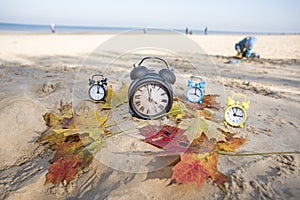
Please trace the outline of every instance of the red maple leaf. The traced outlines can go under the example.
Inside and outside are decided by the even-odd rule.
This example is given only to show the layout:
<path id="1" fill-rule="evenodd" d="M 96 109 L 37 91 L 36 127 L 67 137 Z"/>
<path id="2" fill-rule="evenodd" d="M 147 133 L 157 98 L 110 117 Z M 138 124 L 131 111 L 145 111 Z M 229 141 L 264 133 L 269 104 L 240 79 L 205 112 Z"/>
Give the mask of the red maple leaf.
<path id="1" fill-rule="evenodd" d="M 74 142 L 59 146 L 54 157 L 51 161 L 53 163 L 49 166 L 50 170 L 47 174 L 46 177 L 47 179 L 45 184 L 52 182 L 54 184 L 58 184 L 65 180 L 68 184 L 71 180 L 75 179 L 78 173 L 91 164 L 93 157 L 91 153 L 84 147 L 81 141 L 77 142 Z"/>
<path id="2" fill-rule="evenodd" d="M 156 126 L 148 125 L 139 129 L 141 134 L 145 137 L 144 141 L 155 146 L 159 148 L 162 148 L 168 152 L 183 152 L 188 149 L 189 143 L 189 142 L 186 135 L 183 135 L 185 131 L 177 127 L 173 127 L 168 125 L 160 126 Z"/>

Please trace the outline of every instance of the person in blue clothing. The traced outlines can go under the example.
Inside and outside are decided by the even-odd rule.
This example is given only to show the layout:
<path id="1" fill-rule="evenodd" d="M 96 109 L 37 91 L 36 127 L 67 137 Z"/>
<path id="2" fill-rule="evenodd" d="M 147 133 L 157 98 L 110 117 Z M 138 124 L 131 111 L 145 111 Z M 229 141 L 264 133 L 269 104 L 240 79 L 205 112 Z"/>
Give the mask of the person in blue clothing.
<path id="1" fill-rule="evenodd" d="M 255 43 L 256 43 L 256 37 L 250 36 L 248 36 L 239 42 L 235 44 L 235 48 L 237 52 L 237 56 L 236 57 L 241 59 L 242 58 L 249 58 L 251 56 L 251 52 Z"/>

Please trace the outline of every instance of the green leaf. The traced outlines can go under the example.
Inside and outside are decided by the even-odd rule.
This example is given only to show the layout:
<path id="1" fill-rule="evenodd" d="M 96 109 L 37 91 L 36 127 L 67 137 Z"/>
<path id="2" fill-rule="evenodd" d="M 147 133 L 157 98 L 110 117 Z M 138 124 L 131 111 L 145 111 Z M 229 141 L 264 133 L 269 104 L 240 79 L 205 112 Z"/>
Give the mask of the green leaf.
<path id="1" fill-rule="evenodd" d="M 108 90 L 108 96 L 107 96 L 105 104 L 103 105 L 102 110 L 105 110 L 112 109 L 121 105 L 128 101 L 128 88 L 125 83 L 122 82 L 122 85 L 118 92 L 114 92 L 110 87 Z"/>

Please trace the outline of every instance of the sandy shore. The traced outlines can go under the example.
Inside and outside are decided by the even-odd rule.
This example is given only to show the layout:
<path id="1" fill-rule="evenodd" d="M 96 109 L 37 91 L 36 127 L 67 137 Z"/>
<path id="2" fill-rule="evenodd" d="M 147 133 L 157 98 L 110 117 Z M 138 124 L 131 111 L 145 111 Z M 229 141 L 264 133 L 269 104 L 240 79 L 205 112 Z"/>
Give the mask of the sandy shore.
<path id="1" fill-rule="evenodd" d="M 46 112 L 57 110 L 60 100 L 78 102 L 86 98 L 87 80 L 93 74 L 102 70 L 101 66 L 112 64 L 104 69 L 112 84 L 124 81 L 130 83 L 128 76 L 133 64 L 146 54 L 155 53 L 155 51 L 135 51 L 121 56 L 118 51 L 101 51 L 100 57 L 95 53 L 95 49 L 104 42 L 114 37 L 114 35 L 72 34 L 57 34 L 53 35 L 39 34 L 0 34 L 0 159 L 0 191 L 1 199 L 176 199 L 297 199 L 300 194 L 299 178 L 300 164 L 300 155 L 279 155 L 244 157 L 231 157 L 221 156 L 218 164 L 219 170 L 228 176 L 229 180 L 226 186 L 229 193 L 226 197 L 223 192 L 210 181 L 206 182 L 203 187 L 197 188 L 194 184 L 168 185 L 170 181 L 168 175 L 171 171 L 167 167 L 150 173 L 132 173 L 116 170 L 100 162 L 94 161 L 90 169 L 66 187 L 62 186 L 44 185 L 45 175 L 48 171 L 49 160 L 54 153 L 34 143 L 42 131 L 46 129 L 42 116 Z M 234 92 L 246 94 L 251 103 L 245 128 L 239 130 L 240 134 L 249 140 L 237 151 L 247 152 L 299 151 L 300 131 L 300 35 L 269 35 L 257 36 L 258 41 L 254 49 L 262 58 L 235 63 L 228 63 L 235 54 L 234 44 L 245 37 L 240 35 L 193 35 L 188 37 L 209 55 L 207 60 L 183 49 L 180 60 L 172 54 L 164 55 L 180 78 L 175 89 L 177 93 L 186 83 L 186 78 L 200 70 L 207 83 L 209 93 L 220 94 L 218 101 L 224 107 L 226 96 Z M 220 110 L 215 113 L 218 118 L 222 119 L 224 110 Z M 190 68 L 189 63 L 195 64 L 195 68 Z"/>

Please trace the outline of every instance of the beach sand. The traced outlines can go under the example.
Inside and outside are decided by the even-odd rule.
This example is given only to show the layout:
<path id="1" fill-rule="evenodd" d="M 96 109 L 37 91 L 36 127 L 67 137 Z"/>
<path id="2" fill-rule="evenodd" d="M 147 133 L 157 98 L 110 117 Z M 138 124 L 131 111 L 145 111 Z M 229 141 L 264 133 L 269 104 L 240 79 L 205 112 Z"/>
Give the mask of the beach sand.
<path id="1" fill-rule="evenodd" d="M 149 172 L 130 173 L 130 169 L 117 170 L 105 164 L 105 151 L 100 153 L 100 159 L 95 159 L 88 170 L 66 186 L 44 185 L 46 175 L 53 152 L 35 142 L 41 133 L 47 128 L 42 117 L 44 113 L 57 110 L 60 101 L 78 103 L 87 98 L 88 78 L 99 71 L 111 62 L 110 66 L 104 69 L 112 84 L 116 85 L 125 79 L 126 84 L 130 84 L 129 73 L 133 64 L 143 57 L 152 54 L 156 51 L 138 51 L 122 55 L 117 51 L 102 51 L 100 58 L 96 58 L 95 49 L 108 40 L 116 36 L 107 34 L 0 34 L 0 159 L 0 199 L 165 199 L 298 199 L 300 195 L 300 182 L 299 178 L 300 162 L 300 155 L 278 155 L 239 157 L 219 156 L 218 170 L 230 177 L 226 185 L 229 194 L 225 195 L 210 179 L 200 188 L 193 184 L 170 184 L 170 166 Z M 187 37 L 201 48 L 206 55 L 200 57 L 184 49 L 179 58 L 169 53 L 159 55 L 167 59 L 177 75 L 182 79 L 175 88 L 177 92 L 184 87 L 189 76 L 200 71 L 207 83 L 207 93 L 221 95 L 217 100 L 224 108 L 226 97 L 234 92 L 244 93 L 251 102 L 247 120 L 244 128 L 233 130 L 249 140 L 237 150 L 250 153 L 258 152 L 300 151 L 300 129 L 300 35 L 265 35 L 257 36 L 258 42 L 253 50 L 261 55 L 260 59 L 245 60 L 238 63 L 228 63 L 235 54 L 234 44 L 245 37 L 241 35 L 193 35 Z M 138 142 L 134 139 L 125 141 L 121 136 L 118 142 L 120 146 Z M 224 109 L 214 112 L 218 118 L 222 120 Z M 95 64 L 101 66 L 90 66 L 90 59 Z M 190 68 L 189 63 L 195 64 L 195 68 Z M 147 144 L 142 143 L 147 148 Z"/>

